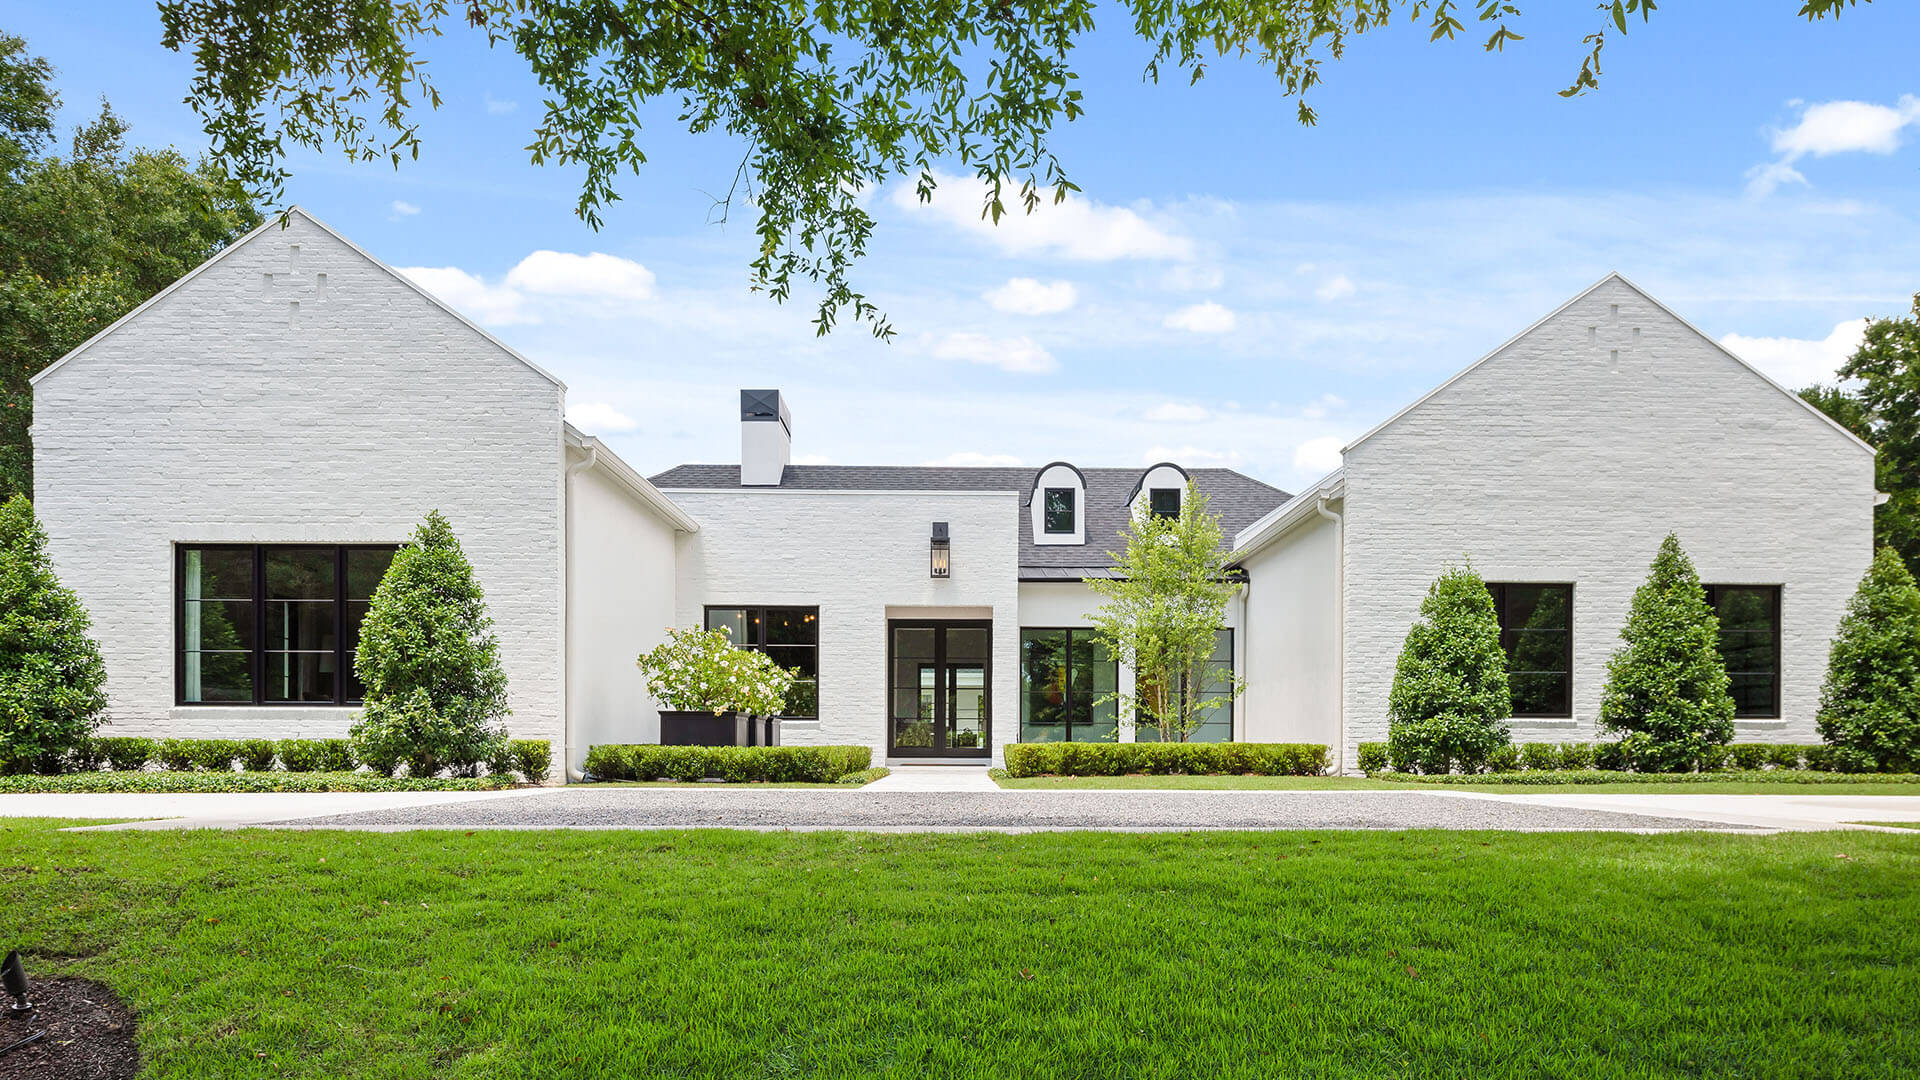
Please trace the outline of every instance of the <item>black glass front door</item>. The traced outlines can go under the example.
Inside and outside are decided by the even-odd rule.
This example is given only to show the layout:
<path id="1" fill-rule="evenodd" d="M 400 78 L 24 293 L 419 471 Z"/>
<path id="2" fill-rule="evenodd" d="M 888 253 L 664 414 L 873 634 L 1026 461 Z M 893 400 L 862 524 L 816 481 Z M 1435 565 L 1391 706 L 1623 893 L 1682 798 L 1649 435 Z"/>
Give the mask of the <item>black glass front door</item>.
<path id="1" fill-rule="evenodd" d="M 893 756 L 988 757 L 991 751 L 991 624 L 985 621 L 895 622 L 889 623 L 889 749 Z"/>

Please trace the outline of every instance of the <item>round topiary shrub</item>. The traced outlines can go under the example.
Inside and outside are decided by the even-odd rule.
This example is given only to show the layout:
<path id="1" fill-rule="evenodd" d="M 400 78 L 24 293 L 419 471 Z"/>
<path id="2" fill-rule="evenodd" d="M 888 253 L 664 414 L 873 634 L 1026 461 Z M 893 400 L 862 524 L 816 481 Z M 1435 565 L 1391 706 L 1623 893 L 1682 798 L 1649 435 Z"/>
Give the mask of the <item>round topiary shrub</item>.
<path id="1" fill-rule="evenodd" d="M 1471 773 L 1485 767 L 1496 750 L 1509 744 L 1510 691 L 1496 612 L 1486 583 L 1469 567 L 1449 569 L 1433 583 L 1403 644 L 1389 698 L 1388 758 L 1396 770 L 1445 774 L 1456 767 Z"/>

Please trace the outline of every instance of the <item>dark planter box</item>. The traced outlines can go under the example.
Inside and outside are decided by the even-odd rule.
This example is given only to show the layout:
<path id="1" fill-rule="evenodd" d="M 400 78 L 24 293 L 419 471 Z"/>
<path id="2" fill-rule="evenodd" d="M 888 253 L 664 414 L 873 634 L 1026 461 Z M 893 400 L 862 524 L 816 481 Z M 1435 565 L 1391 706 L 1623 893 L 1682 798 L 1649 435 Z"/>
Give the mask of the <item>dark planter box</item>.
<path id="1" fill-rule="evenodd" d="M 660 745 L 730 746 L 780 746 L 779 720 L 769 717 L 748 717 L 732 711 L 721 713 L 660 710 Z"/>

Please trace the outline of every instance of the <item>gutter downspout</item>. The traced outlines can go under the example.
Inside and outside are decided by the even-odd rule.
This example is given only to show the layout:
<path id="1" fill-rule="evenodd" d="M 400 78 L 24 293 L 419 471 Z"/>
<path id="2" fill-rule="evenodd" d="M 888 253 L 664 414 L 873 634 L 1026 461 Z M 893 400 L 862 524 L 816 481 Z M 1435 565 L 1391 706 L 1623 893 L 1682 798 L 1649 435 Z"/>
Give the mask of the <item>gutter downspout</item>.
<path id="1" fill-rule="evenodd" d="M 565 617 L 563 660 L 563 725 L 564 729 L 563 770 L 568 782 L 582 782 L 585 778 L 583 773 L 573 767 L 572 751 L 574 747 L 574 707 L 572 691 L 573 646 L 572 629 L 574 582 L 574 535 L 575 531 L 574 478 L 577 474 L 596 465 L 600 446 L 598 439 L 588 439 L 584 445 L 588 453 L 584 460 L 566 467 L 565 477 L 564 598 Z"/>
<path id="2" fill-rule="evenodd" d="M 1347 721 L 1345 703 L 1344 660 L 1344 616 L 1345 600 L 1344 577 L 1344 516 L 1328 509 L 1328 498 L 1323 495 L 1318 498 L 1315 509 L 1320 516 L 1336 524 L 1336 599 L 1335 618 L 1338 745 L 1336 752 L 1336 775 L 1347 775 Z"/>

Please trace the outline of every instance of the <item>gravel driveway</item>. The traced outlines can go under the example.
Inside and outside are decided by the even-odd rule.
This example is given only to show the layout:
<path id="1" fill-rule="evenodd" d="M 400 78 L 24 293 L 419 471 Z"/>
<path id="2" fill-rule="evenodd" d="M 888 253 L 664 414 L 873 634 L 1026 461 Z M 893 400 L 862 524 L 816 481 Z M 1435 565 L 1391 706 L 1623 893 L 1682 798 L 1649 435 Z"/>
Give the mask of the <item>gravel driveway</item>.
<path id="1" fill-rule="evenodd" d="M 1026 831 L 1072 829 L 1153 830 L 1230 829 L 1446 829 L 1651 831 L 1748 828 L 1699 820 L 1570 807 L 1533 805 L 1444 794 L 1388 792 L 1118 791 L 875 792 L 871 791 L 603 788 L 575 786 L 544 791 L 517 798 L 417 806 L 290 820 L 280 824 L 307 827 L 368 828 L 696 828 Z"/>

